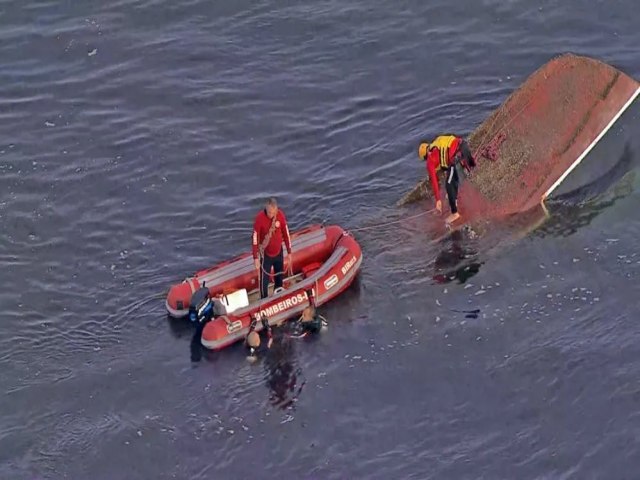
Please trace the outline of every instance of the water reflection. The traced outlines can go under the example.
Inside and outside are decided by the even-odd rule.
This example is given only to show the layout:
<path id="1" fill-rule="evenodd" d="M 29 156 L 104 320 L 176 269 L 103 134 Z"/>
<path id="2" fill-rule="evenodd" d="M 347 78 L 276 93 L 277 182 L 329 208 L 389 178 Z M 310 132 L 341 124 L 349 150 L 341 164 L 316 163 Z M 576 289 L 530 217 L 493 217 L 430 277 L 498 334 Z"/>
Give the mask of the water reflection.
<path id="1" fill-rule="evenodd" d="M 474 240 L 467 234 L 472 230 L 466 229 L 454 231 L 439 244 L 445 247 L 440 250 L 433 263 L 434 273 L 432 278 L 436 283 L 444 284 L 457 281 L 458 283 L 463 284 L 479 272 L 483 262 L 477 261 L 478 253 L 474 245 Z"/>
<path id="2" fill-rule="evenodd" d="M 297 361 L 295 351 L 295 343 L 301 340 L 290 338 L 286 332 L 286 326 L 274 329 L 274 341 L 272 347 L 264 355 L 263 361 L 266 383 L 270 393 L 269 400 L 270 404 L 279 409 L 284 410 L 293 408 L 306 382 Z"/>
<path id="3" fill-rule="evenodd" d="M 193 333 L 194 325 L 189 321 L 184 319 L 174 318 L 167 314 L 166 319 L 169 326 L 169 330 L 175 339 L 180 339 Z"/>
<path id="4" fill-rule="evenodd" d="M 559 186 L 551 195 L 550 200 L 576 205 L 591 201 L 620 183 L 622 179 L 638 167 L 638 159 L 630 143 L 626 142 L 621 153 L 612 163 L 610 159 L 602 157 L 595 157 L 592 162 L 586 161 L 581 163 Z M 605 172 L 601 169 L 609 164 L 611 165 Z M 594 166 L 593 162 L 601 162 Z"/>
<path id="5" fill-rule="evenodd" d="M 296 342 L 307 341 L 313 341 L 315 337 L 311 336 L 300 339 L 289 337 L 289 322 L 283 326 L 273 328 L 273 343 L 270 349 L 266 349 L 266 338 L 261 336 L 262 344 L 258 350 L 257 363 L 261 363 L 264 367 L 266 384 L 270 392 L 269 401 L 272 406 L 282 410 L 292 409 L 306 382 L 297 361 L 295 347 Z M 192 362 L 196 363 L 201 361 L 204 355 L 206 361 L 214 361 L 218 352 L 209 351 L 200 343 L 204 324 L 193 325 L 188 322 L 178 322 L 174 320 L 169 322 L 174 333 L 184 337 L 185 331 L 192 331 L 190 346 L 190 357 Z M 247 354 L 241 341 L 235 345 L 242 349 L 243 354 Z"/>
<path id="6" fill-rule="evenodd" d="M 609 192 L 593 197 L 595 187 L 591 185 L 546 203 L 549 214 L 549 219 L 532 233 L 535 237 L 567 237 L 575 233 L 580 229 L 590 225 L 592 221 L 619 201 L 633 192 L 635 173 L 631 172 Z"/>
<path id="7" fill-rule="evenodd" d="M 199 323 L 195 326 L 193 335 L 190 344 L 191 362 L 199 362 L 202 357 L 204 348 L 201 343 L 202 334 L 205 324 L 203 323 L 201 324 Z"/>
<path id="8" fill-rule="evenodd" d="M 579 229 L 587 226 L 605 210 L 610 208 L 619 200 L 625 197 L 633 192 L 638 160 L 630 144 L 626 143 L 622 154 L 609 170 L 597 178 L 570 190 L 562 190 L 562 184 L 558 190 L 546 204 L 550 214 L 549 220 L 540 228 L 536 230 L 535 235 L 543 237 L 548 236 L 564 237 L 572 235 Z M 586 174 L 573 174 L 579 179 Z"/>

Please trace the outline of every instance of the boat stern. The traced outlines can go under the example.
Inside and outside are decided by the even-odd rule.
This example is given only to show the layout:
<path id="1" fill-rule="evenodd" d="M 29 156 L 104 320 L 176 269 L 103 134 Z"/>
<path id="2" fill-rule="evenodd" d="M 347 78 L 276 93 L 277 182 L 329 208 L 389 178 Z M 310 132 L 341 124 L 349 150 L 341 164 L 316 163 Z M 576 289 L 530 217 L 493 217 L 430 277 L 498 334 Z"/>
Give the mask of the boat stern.
<path id="1" fill-rule="evenodd" d="M 193 279 L 187 279 L 181 283 L 172 286 L 168 293 L 166 301 L 166 307 L 169 315 L 174 318 L 180 318 L 184 317 L 188 314 L 191 298 L 193 294 L 200 286 L 197 280 Z"/>

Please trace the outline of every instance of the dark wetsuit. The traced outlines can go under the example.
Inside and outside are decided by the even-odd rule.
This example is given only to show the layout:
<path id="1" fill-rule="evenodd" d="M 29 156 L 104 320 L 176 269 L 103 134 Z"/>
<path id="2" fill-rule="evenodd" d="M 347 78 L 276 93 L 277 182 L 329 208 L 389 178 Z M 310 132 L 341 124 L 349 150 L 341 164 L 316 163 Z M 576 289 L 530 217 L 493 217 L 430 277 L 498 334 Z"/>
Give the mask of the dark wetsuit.
<path id="1" fill-rule="evenodd" d="M 270 341 L 273 336 L 271 325 L 270 327 L 267 317 L 263 316 L 261 320 L 262 325 L 263 329 L 266 333 L 267 337 L 267 341 Z M 250 324 L 248 333 L 247 334 L 247 338 L 255 329 L 257 325 L 257 321 L 255 317 L 253 317 Z M 249 346 L 247 341 L 245 339 L 245 344 L 249 352 L 252 356 L 256 354 L 257 349 Z"/>

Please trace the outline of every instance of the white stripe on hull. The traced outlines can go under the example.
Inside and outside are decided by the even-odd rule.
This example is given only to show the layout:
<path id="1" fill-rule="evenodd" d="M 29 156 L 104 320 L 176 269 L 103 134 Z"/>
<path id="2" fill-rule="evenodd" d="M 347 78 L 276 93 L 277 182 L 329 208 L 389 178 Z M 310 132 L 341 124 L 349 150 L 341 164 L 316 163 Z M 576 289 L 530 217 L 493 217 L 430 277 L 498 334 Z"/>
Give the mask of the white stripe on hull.
<path id="1" fill-rule="evenodd" d="M 629 99 L 612 119 L 609 123 L 592 142 L 586 149 L 563 174 L 543 195 L 541 201 L 543 202 L 562 182 L 581 162 L 619 118 L 633 102 L 640 93 L 640 86 Z"/>

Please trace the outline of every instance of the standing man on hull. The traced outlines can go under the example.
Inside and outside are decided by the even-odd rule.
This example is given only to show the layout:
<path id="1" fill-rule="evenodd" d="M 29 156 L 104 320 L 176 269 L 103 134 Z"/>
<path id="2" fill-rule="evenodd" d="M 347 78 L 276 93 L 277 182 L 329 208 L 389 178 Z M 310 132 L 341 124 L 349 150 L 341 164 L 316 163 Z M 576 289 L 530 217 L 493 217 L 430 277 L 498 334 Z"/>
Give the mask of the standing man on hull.
<path id="1" fill-rule="evenodd" d="M 461 181 L 459 167 L 463 167 L 467 173 L 477 165 L 467 143 L 463 138 L 455 135 L 440 135 L 430 142 L 425 141 L 420 143 L 418 151 L 420 159 L 426 161 L 426 166 L 436 202 L 436 210 L 442 214 L 442 207 L 437 172 L 442 170 L 445 174 L 445 183 L 451 214 L 445 219 L 449 225 L 460 218 L 457 206 L 457 198 L 459 185 Z"/>
<path id="2" fill-rule="evenodd" d="M 269 279 L 273 267 L 275 277 L 274 290 L 283 286 L 284 270 L 283 241 L 287 249 L 288 255 L 288 271 L 292 273 L 293 263 L 293 257 L 288 226 L 284 212 L 278 209 L 276 198 L 269 198 L 264 209 L 258 213 L 255 219 L 253 232 L 252 251 L 255 265 L 260 283 L 261 299 L 268 296 Z"/>

